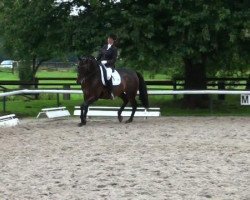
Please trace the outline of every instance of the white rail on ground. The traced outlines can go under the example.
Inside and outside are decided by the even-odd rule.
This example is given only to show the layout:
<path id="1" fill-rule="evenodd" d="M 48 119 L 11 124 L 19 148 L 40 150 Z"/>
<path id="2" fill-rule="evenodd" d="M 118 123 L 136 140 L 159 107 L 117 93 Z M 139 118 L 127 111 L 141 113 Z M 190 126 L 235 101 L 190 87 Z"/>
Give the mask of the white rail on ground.
<path id="1" fill-rule="evenodd" d="M 0 119 L 0 127 L 8 127 L 15 126 L 20 123 L 19 122 L 18 118 L 15 117 L 15 114 L 11 114 L 9 115 L 1 116 Z"/>
<path id="2" fill-rule="evenodd" d="M 109 116 L 117 117 L 117 113 L 120 108 L 121 107 L 116 107 L 98 106 L 90 106 L 88 110 L 88 112 L 87 116 L 90 117 L 98 117 L 96 116 L 103 117 L 111 117 Z M 154 107 L 146 109 L 141 107 L 138 107 L 136 111 L 134 116 L 137 117 L 143 117 L 147 118 L 148 117 L 158 117 L 161 115 L 160 112 L 160 108 L 156 108 Z M 132 107 L 125 107 L 123 113 L 122 111 L 122 116 L 126 117 L 130 116 L 132 111 Z M 80 116 L 80 107 L 78 106 L 75 107 L 74 115 Z"/>
<path id="3" fill-rule="evenodd" d="M 70 114 L 68 110 L 67 111 L 66 107 L 55 107 L 53 108 L 45 108 L 41 110 L 43 111 L 39 112 L 39 114 L 37 116 L 38 119 L 41 115 L 44 115 L 48 117 L 49 118 L 67 117 L 71 115 Z"/>

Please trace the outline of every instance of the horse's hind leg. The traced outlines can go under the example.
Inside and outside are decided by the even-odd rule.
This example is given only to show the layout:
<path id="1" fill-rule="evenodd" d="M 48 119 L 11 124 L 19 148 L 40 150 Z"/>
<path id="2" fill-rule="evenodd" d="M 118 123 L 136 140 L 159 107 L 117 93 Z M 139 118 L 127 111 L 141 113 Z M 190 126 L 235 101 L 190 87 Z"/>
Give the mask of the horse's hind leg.
<path id="1" fill-rule="evenodd" d="M 133 121 L 134 115 L 136 111 L 137 107 L 137 102 L 135 98 L 134 98 L 131 100 L 130 101 L 132 108 L 132 112 L 130 118 L 125 122 L 128 123 L 129 123 Z"/>
<path id="2" fill-rule="evenodd" d="M 128 99 L 126 94 L 124 93 L 122 93 L 119 97 L 123 100 L 123 104 L 122 105 L 118 111 L 118 118 L 119 122 L 122 122 L 123 118 L 121 115 L 122 112 L 126 106 L 128 102 Z"/>

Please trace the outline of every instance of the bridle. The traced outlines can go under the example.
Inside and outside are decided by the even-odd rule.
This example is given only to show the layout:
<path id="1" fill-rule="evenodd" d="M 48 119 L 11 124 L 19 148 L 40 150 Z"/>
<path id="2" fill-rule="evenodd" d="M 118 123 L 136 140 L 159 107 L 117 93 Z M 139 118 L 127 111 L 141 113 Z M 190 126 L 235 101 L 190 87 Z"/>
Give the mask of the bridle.
<path id="1" fill-rule="evenodd" d="M 81 78 L 80 83 L 81 85 L 86 82 L 86 80 L 90 79 L 91 77 L 95 75 L 98 71 L 98 68 L 95 69 L 97 70 L 95 70 L 86 76 L 83 75 L 83 78 Z M 89 58 L 89 59 L 93 60 L 90 58 Z M 79 74 L 79 71 L 78 72 Z"/>

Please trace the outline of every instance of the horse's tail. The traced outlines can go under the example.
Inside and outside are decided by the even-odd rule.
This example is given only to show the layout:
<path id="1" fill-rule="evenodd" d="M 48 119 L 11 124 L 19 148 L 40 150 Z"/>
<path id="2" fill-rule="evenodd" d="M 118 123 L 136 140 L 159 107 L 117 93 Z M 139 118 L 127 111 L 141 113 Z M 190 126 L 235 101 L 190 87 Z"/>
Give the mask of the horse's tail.
<path id="1" fill-rule="evenodd" d="M 148 96 L 146 84 L 142 75 L 138 72 L 136 72 L 137 75 L 139 79 L 139 98 L 145 108 L 148 108 L 149 106 Z"/>

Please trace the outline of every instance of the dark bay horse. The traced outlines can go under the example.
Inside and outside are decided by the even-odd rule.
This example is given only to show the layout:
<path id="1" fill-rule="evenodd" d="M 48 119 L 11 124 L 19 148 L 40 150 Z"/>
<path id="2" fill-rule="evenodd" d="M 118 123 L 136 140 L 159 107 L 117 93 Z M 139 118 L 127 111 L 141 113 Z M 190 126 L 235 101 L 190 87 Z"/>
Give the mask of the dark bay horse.
<path id="1" fill-rule="evenodd" d="M 86 118 L 88 110 L 88 106 L 99 99 L 111 99 L 111 95 L 107 88 L 102 84 L 101 77 L 101 71 L 98 63 L 94 57 L 91 56 L 83 58 L 79 58 L 79 64 L 77 70 L 78 73 L 77 78 L 77 83 L 81 84 L 81 86 L 84 96 L 84 102 L 81 106 L 81 112 L 80 116 L 81 122 L 79 126 L 86 125 Z M 132 70 L 126 69 L 117 69 L 117 70 L 121 77 L 121 81 L 120 85 L 113 86 L 113 91 L 114 95 L 120 97 L 123 101 L 122 105 L 118 111 L 118 119 L 121 123 L 124 118 L 120 115 L 129 101 L 132 107 L 132 112 L 130 118 L 125 122 L 127 123 L 132 122 L 135 113 L 137 108 L 137 104 L 136 97 L 138 89 L 139 91 L 139 98 L 142 104 L 145 108 L 149 108 L 147 88 L 144 80 L 141 74 Z"/>

